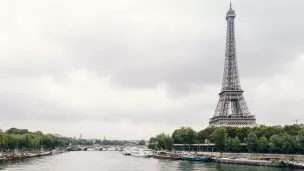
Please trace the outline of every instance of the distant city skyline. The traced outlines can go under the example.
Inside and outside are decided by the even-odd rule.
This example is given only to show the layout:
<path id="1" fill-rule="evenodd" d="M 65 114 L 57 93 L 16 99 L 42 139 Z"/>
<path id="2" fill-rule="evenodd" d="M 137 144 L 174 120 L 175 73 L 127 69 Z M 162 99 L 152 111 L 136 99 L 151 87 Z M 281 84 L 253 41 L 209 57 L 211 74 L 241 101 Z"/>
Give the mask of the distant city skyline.
<path id="1" fill-rule="evenodd" d="M 199 0 L 188 1 L 180 0 L 155 0 L 73 1 L 69 0 L 63 1 L 56 0 L 48 1 L 13 1 L 5 0 L 0 2 L 1 19 L 0 36 L 0 75 L 1 79 L 0 90 L 0 108 L 1 116 L 0 129 L 5 130 L 13 127 L 72 137 L 82 134 L 83 138 L 114 139 L 147 139 L 161 132 L 170 133 L 182 126 L 189 126 L 196 130 L 201 130 L 208 126 L 209 119 L 214 113 L 222 80 L 225 49 L 226 25 L 225 16 L 229 6 L 229 1 Z M 304 25 L 302 21 L 304 0 L 287 1 L 281 0 L 247 0 L 239 1 L 233 0 L 233 7 L 237 12 L 236 24 L 237 55 L 241 81 L 245 91 L 246 100 L 251 114 L 256 115 L 258 124 L 275 125 L 294 124 L 296 119 L 300 119 L 299 124 L 304 122 L 302 103 L 304 99 L 304 82 L 303 78 L 304 72 Z"/>

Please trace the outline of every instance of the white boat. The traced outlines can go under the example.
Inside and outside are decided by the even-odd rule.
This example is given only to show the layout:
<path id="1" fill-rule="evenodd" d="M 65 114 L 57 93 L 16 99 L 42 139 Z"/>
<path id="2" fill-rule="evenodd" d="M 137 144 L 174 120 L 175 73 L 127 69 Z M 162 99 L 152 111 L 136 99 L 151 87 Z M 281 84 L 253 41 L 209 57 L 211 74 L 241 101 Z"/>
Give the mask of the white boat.
<path id="1" fill-rule="evenodd" d="M 148 149 L 142 149 L 132 148 L 130 151 L 131 155 L 137 157 L 145 157 L 149 158 L 147 157 L 152 157 L 153 153 L 152 150 Z"/>
<path id="2" fill-rule="evenodd" d="M 188 154 L 182 151 L 176 151 L 175 153 L 180 156 L 190 155 L 192 155 L 188 153 Z"/>
<path id="3" fill-rule="evenodd" d="M 42 152 L 38 155 L 41 156 L 51 155 L 53 153 L 50 151 L 46 152 Z"/>
<path id="4" fill-rule="evenodd" d="M 148 158 L 153 156 L 153 153 L 151 149 L 142 149 L 141 152 L 141 156 L 144 157 Z"/>
<path id="5" fill-rule="evenodd" d="M 112 148 L 108 148 L 107 151 L 116 151 L 116 148 L 110 147 Z"/>
<path id="6" fill-rule="evenodd" d="M 60 153 L 56 150 L 52 150 L 52 154 L 57 154 Z"/>
<path id="7" fill-rule="evenodd" d="M 140 156 L 140 152 L 138 148 L 131 148 L 130 151 L 131 156 L 139 157 Z"/>
<path id="8" fill-rule="evenodd" d="M 30 158 L 31 157 L 35 157 L 39 155 L 37 154 L 32 153 L 28 153 L 27 152 L 26 157 Z"/>
<path id="9" fill-rule="evenodd" d="M 124 149 L 122 152 L 123 155 L 131 155 L 131 153 L 129 149 Z"/>

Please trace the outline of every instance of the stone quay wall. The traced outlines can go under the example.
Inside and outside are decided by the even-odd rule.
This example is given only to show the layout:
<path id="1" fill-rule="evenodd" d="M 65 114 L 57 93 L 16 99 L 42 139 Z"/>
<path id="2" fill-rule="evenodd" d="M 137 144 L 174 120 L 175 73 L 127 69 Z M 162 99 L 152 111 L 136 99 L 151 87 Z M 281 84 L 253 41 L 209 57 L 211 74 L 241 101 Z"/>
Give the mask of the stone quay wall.
<path id="1" fill-rule="evenodd" d="M 239 158 L 256 159 L 264 159 L 266 160 L 277 159 L 285 161 L 304 161 L 304 155 L 288 154 L 279 154 L 255 153 L 222 153 L 222 157 L 227 158 L 236 157 L 234 158 Z M 218 152 L 199 152 L 196 154 L 211 155 L 215 157 L 220 157 L 220 153 Z M 195 153 L 193 152 L 192 152 L 190 153 Z M 187 151 L 186 153 L 188 153 Z"/>

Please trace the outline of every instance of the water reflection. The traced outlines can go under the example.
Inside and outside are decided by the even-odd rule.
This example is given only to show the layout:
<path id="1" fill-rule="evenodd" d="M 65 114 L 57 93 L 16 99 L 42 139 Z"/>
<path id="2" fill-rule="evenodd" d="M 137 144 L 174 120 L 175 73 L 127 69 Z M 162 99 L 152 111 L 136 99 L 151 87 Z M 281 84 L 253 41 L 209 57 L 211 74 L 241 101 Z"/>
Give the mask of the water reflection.
<path id="1" fill-rule="evenodd" d="M 278 168 L 255 166 L 247 166 L 228 164 L 208 163 L 185 161 L 163 160 L 151 158 L 140 158 L 129 156 L 125 156 L 118 152 L 93 151 L 89 151 L 85 152 L 84 151 L 80 152 L 70 152 L 62 154 L 50 156 L 27 159 L 20 161 L 14 161 L 4 162 L 0 163 L 0 170 L 9 171 L 23 170 L 24 171 L 104 171 L 134 171 L 138 170 L 143 171 L 293 171 L 288 168 Z"/>

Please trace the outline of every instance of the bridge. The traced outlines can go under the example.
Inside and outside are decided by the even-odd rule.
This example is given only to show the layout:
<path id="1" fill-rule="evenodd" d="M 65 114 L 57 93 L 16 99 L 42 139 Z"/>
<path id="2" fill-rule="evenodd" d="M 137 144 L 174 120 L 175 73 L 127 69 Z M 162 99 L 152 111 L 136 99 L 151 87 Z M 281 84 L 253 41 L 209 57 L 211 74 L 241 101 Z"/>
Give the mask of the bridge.
<path id="1" fill-rule="evenodd" d="M 125 148 L 134 148 L 132 147 L 141 148 L 147 148 L 147 146 L 145 145 L 130 145 L 132 146 L 124 145 L 77 145 L 75 146 L 69 146 L 66 148 L 70 151 L 87 151 L 89 149 L 93 149 L 99 151 L 120 151 Z"/>

